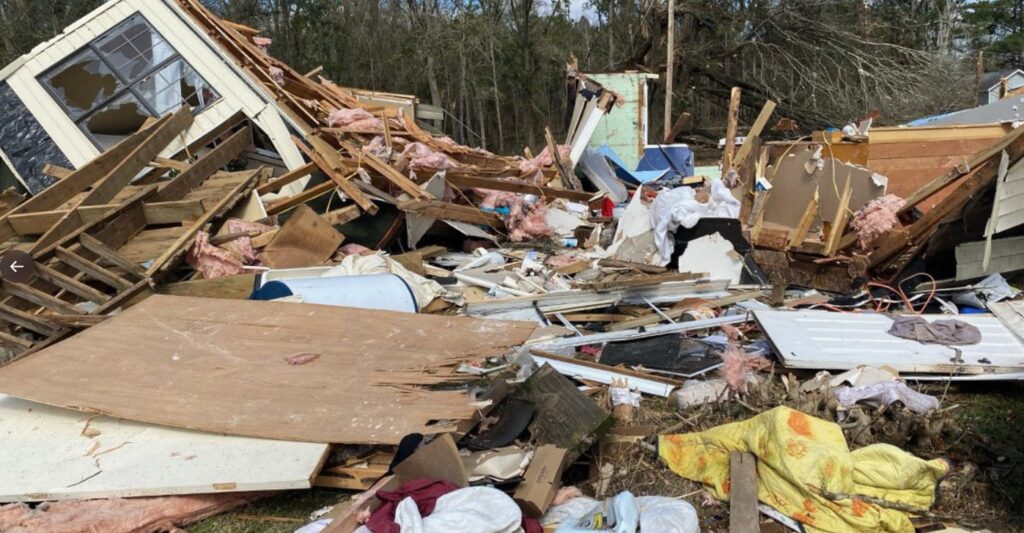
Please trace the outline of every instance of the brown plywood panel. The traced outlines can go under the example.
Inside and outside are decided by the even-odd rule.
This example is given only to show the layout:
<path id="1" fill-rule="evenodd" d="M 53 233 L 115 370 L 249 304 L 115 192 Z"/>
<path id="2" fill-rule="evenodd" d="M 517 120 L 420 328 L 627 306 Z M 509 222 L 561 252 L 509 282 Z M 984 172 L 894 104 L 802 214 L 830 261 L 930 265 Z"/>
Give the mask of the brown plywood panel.
<path id="1" fill-rule="evenodd" d="M 537 326 L 529 323 L 416 314 L 291 303 L 230 300 L 155 295 L 96 326 L 0 369 L 0 392 L 38 402 L 137 421 L 217 433 L 308 442 L 397 444 L 402 437 L 412 432 L 433 433 L 455 429 L 453 425 L 430 424 L 434 421 L 470 419 L 476 409 L 467 395 L 458 391 L 427 390 L 420 387 L 452 380 L 455 366 L 468 358 L 501 354 L 526 340 Z M 295 364 L 295 355 L 310 354 L 304 364 Z"/>
<path id="2" fill-rule="evenodd" d="M 873 163 L 885 159 L 901 159 L 911 157 L 934 157 L 938 156 L 973 155 L 992 145 L 1002 137 L 991 138 L 968 140 L 924 141 L 897 143 L 871 143 L 869 149 L 869 161 Z"/>

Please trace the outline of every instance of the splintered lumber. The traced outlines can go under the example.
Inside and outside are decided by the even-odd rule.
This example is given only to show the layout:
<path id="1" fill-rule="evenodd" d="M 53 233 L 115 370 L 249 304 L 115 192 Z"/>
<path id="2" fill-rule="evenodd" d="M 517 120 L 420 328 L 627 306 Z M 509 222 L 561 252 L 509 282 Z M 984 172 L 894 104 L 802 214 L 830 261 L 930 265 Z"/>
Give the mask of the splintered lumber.
<path id="1" fill-rule="evenodd" d="M 156 287 L 156 291 L 161 294 L 177 296 L 186 296 L 210 298 L 235 299 L 248 299 L 256 285 L 257 274 L 241 274 L 210 279 L 203 279 L 163 284 Z"/>
<path id="2" fill-rule="evenodd" d="M 104 417 L 86 417 L 78 412 L 0 395 L 0 417 L 4 422 L 5 453 L 0 455 L 0 501 L 46 501 L 292 489 L 305 489 L 325 458 L 328 448 L 327 444 L 258 439 L 188 431 Z"/>
<path id="3" fill-rule="evenodd" d="M 100 412 L 118 418 L 215 433 L 307 442 L 396 444 L 408 433 L 434 434 L 453 430 L 456 422 L 473 417 L 477 407 L 464 391 L 423 389 L 418 387 L 463 379 L 454 370 L 469 358 L 495 356 L 523 343 L 535 330 L 536 324 L 291 303 L 227 300 L 154 295 L 97 325 L 0 369 L 0 391 L 11 396 L 87 412 Z M 304 353 L 318 356 L 303 364 L 289 364 Z"/>
<path id="4" fill-rule="evenodd" d="M 583 187 L 581 183 L 574 173 L 571 165 L 567 166 L 562 160 L 559 154 L 557 146 L 549 128 L 545 128 L 545 136 L 548 149 L 551 154 L 552 159 L 564 185 L 569 189 L 575 191 L 582 191 Z"/>
<path id="5" fill-rule="evenodd" d="M 414 199 L 421 199 L 430 198 L 431 196 L 412 180 L 408 178 L 396 169 L 373 154 L 368 152 L 363 151 L 353 144 L 344 141 L 340 141 L 341 146 L 353 157 L 358 159 L 360 163 L 364 162 L 373 170 L 382 176 Z"/>
<path id="6" fill-rule="evenodd" d="M 758 480 L 755 455 L 749 453 L 733 452 L 730 458 L 730 514 L 729 533 L 755 533 L 760 532 L 758 502 Z"/>
<path id="7" fill-rule="evenodd" d="M 777 105 L 774 101 L 767 100 L 751 128 L 739 150 L 737 151 L 734 162 L 734 167 L 744 165 L 752 149 L 775 109 Z"/>
<path id="8" fill-rule="evenodd" d="M 364 211 L 374 215 L 379 208 L 354 184 L 349 179 L 353 166 L 342 160 L 338 152 L 325 141 L 314 135 L 307 138 L 313 148 L 308 147 L 300 140 L 295 137 L 294 142 L 307 157 L 312 161 L 350 198 Z"/>
<path id="9" fill-rule="evenodd" d="M 438 200 L 411 200 L 398 205 L 402 211 L 412 212 L 421 215 L 444 220 L 451 220 L 473 224 L 486 225 L 499 230 L 504 230 L 504 223 L 497 213 L 483 211 L 476 207 L 449 203 Z"/>
<path id="10" fill-rule="evenodd" d="M 540 186 L 520 181 L 511 181 L 498 179 L 464 176 L 453 174 L 446 174 L 445 179 L 449 184 L 460 189 L 475 188 L 505 191 L 526 194 L 542 195 L 549 200 L 559 199 L 560 198 L 578 202 L 588 203 L 596 197 L 599 197 L 601 193 L 594 193 L 553 188 Z"/>
<path id="11" fill-rule="evenodd" d="M 731 91 L 730 103 L 728 108 L 727 127 L 723 157 L 723 177 L 732 168 L 734 163 L 735 141 L 738 125 L 741 94 L 741 89 L 738 87 L 733 87 Z"/>
<path id="12" fill-rule="evenodd" d="M 317 169 L 316 163 L 306 163 L 306 164 L 279 177 L 272 180 L 256 189 L 257 194 L 261 196 L 271 193 L 280 191 L 283 187 L 308 176 Z"/>

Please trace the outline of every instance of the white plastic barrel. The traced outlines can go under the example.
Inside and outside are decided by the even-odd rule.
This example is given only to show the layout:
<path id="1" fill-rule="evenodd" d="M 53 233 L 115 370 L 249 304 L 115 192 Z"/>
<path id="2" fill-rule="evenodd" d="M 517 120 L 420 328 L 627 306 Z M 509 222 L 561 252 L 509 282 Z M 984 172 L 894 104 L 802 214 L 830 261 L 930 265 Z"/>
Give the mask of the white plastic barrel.
<path id="1" fill-rule="evenodd" d="M 413 293 L 405 281 L 397 275 L 388 273 L 368 275 L 321 277 L 292 277 L 282 271 L 270 271 L 259 276 L 253 299 L 266 299 L 266 293 L 272 290 L 267 284 L 283 284 L 293 295 L 301 297 L 304 303 L 416 313 L 418 309 Z M 277 294 L 282 297 L 287 294 Z M 276 294 L 281 291 L 272 291 Z"/>

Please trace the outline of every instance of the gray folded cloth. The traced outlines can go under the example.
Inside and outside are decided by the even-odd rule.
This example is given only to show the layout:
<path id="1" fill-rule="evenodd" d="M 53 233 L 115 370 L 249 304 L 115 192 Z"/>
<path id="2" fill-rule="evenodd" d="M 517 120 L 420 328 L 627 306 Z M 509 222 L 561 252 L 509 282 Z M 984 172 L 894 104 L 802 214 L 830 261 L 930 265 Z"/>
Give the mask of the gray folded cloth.
<path id="1" fill-rule="evenodd" d="M 953 319 L 946 319 L 929 322 L 919 316 L 898 316 L 893 318 L 893 323 L 888 333 L 894 336 L 918 341 L 924 344 L 940 344 L 949 346 L 978 344 L 982 338 L 980 330 L 976 327 L 965 322 Z"/>

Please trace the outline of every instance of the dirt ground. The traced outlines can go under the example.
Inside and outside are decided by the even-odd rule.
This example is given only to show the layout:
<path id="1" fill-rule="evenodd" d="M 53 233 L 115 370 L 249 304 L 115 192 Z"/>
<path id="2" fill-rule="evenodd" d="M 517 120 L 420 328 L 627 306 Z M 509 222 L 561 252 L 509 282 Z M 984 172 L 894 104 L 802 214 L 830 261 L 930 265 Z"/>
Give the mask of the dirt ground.
<path id="1" fill-rule="evenodd" d="M 958 522 L 963 527 L 989 529 L 993 531 L 1024 531 L 1024 440 L 1021 436 L 1024 425 L 1024 383 L 991 383 L 950 386 L 931 385 L 915 388 L 940 398 L 950 418 L 938 435 L 925 437 L 910 435 L 903 448 L 925 458 L 945 458 L 953 462 L 953 469 L 941 486 L 939 503 L 933 512 L 932 521 Z M 660 463 L 650 451 L 636 446 L 614 457 L 616 472 L 606 489 L 609 496 L 627 488 L 637 495 L 685 496 L 698 510 L 704 531 L 728 531 L 728 505 L 723 503 L 705 505 L 700 485 L 677 476 Z M 315 489 L 284 493 L 229 513 L 209 519 L 186 529 L 194 533 L 276 533 L 292 532 L 307 521 L 310 513 L 345 499 L 352 493 Z M 762 410 L 782 404 L 808 411 L 807 404 L 784 396 L 781 378 L 773 376 L 769 382 L 740 403 L 735 401 L 713 407 L 694 408 L 681 412 L 662 400 L 646 399 L 635 423 L 652 425 L 658 433 L 668 429 L 674 432 L 699 431 L 728 421 L 745 419 Z M 586 464 L 579 464 L 566 475 L 584 479 L 589 469 Z M 584 480 L 577 485 L 587 494 L 595 494 L 595 484 Z M 594 460 L 585 456 L 581 461 Z"/>

